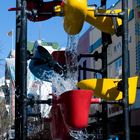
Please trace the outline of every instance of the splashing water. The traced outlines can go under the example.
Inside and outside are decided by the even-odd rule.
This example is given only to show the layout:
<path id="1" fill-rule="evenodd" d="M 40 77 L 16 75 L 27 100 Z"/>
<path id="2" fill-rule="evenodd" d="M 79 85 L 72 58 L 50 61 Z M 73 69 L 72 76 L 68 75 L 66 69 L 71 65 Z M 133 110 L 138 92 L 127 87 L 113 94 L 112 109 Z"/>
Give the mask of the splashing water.
<path id="1" fill-rule="evenodd" d="M 65 92 L 73 89 L 77 89 L 76 85 L 77 81 L 76 79 L 72 79 L 74 78 L 67 76 L 69 77 L 64 76 L 64 74 L 61 75 L 55 72 L 54 72 L 50 75 L 48 75 L 48 74 L 45 70 L 42 75 L 43 76 L 47 75 L 47 79 L 52 82 L 52 87 L 53 95 L 54 93 L 57 97 L 58 96 Z"/>
<path id="2" fill-rule="evenodd" d="M 61 75 L 57 73 L 54 72 L 50 74 L 46 71 L 41 75 L 44 77 L 48 76 L 47 77 L 52 83 L 52 90 L 54 95 L 58 96 L 67 91 L 77 89 L 76 85 L 78 80 L 78 62 L 77 55 L 78 57 L 77 48 L 78 36 L 76 36 L 68 35 L 68 39 L 67 46 L 65 50 L 66 66 L 66 72 L 62 73 Z M 93 134 L 88 134 L 87 130 L 85 129 L 83 130 L 77 131 L 73 130 L 69 130 L 69 134 L 76 140 L 85 140 L 89 139 L 91 140 L 95 139 L 95 135 Z"/>
<path id="3" fill-rule="evenodd" d="M 58 96 L 65 92 L 73 89 L 77 89 L 75 81 L 71 78 L 66 78 L 62 77 L 58 74 L 54 73 L 53 76 L 52 81 L 53 85 L 52 83 L 53 87 L 52 86 L 53 90 L 52 88 L 53 92 L 53 94 L 57 95 Z"/>
<path id="4" fill-rule="evenodd" d="M 78 80 L 78 69 L 77 52 L 77 48 L 78 36 L 76 36 L 68 35 L 68 39 L 67 44 L 65 51 L 66 65 L 66 69 L 61 75 L 51 70 L 49 71 L 42 71 L 44 72 L 40 74 L 40 71 L 38 71 L 38 76 L 39 74 L 41 79 L 45 79 L 51 82 L 52 82 L 53 94 L 57 95 L 58 96 L 65 92 L 70 90 L 77 89 L 76 85 Z"/>
<path id="5" fill-rule="evenodd" d="M 72 137 L 76 140 L 88 140 L 86 139 L 94 140 L 95 139 L 95 135 L 93 134 L 88 134 L 87 130 L 85 129 L 83 130 L 78 131 L 74 130 L 70 130 L 70 132 L 69 132 Z"/>
<path id="6" fill-rule="evenodd" d="M 77 50 L 78 40 L 78 36 L 68 35 L 68 41 L 67 46 L 65 52 L 66 60 L 66 64 L 67 70 L 66 77 L 65 81 L 61 82 L 63 83 L 62 86 L 63 90 L 69 90 L 76 89 L 76 84 L 78 80 L 78 58 L 77 60 L 78 54 Z M 69 131 L 69 132 L 72 137 L 76 140 L 85 140 L 89 139 L 92 140 L 96 137 L 95 136 L 94 134 L 88 134 L 87 130 L 85 129 L 83 130 L 78 131 L 72 130 Z"/>
<path id="7" fill-rule="evenodd" d="M 54 72 L 49 76 L 51 77 L 49 77 L 47 72 L 45 70 L 44 72 L 42 76 L 43 76 L 47 75 L 48 79 L 52 82 L 53 94 L 57 95 L 58 96 L 65 92 L 70 90 L 77 89 L 76 85 L 78 78 L 78 69 L 77 52 L 77 38 L 78 37 L 69 35 L 68 38 L 67 46 L 65 51 L 66 61 L 66 70 L 65 75 L 63 72 L 61 75 Z"/>
<path id="8" fill-rule="evenodd" d="M 77 36 L 75 36 L 69 35 L 68 38 L 67 46 L 65 51 L 66 61 L 67 73 L 67 77 L 71 79 L 72 78 L 75 82 L 75 79 L 77 83 L 78 75 L 78 65 L 77 54 L 78 56 L 77 49 L 77 43 L 78 41 Z"/>
<path id="9" fill-rule="evenodd" d="M 70 135 L 77 140 L 84 140 L 88 138 L 88 133 L 84 133 L 81 129 L 81 131 L 70 130 Z"/>

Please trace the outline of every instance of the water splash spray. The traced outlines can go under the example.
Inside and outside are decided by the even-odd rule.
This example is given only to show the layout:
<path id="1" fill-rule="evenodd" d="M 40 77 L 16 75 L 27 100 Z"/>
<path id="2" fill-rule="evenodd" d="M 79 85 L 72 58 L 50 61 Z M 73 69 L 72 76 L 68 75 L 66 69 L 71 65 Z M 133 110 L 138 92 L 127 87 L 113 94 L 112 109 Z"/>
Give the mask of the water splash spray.
<path id="1" fill-rule="evenodd" d="M 73 85 L 74 90 L 76 88 L 76 84 L 78 80 L 78 65 L 77 54 L 78 56 L 77 50 L 78 40 L 78 36 L 68 35 L 68 39 L 67 46 L 65 51 L 66 61 L 66 65 L 67 69 L 66 78 L 70 80 L 72 85 Z"/>

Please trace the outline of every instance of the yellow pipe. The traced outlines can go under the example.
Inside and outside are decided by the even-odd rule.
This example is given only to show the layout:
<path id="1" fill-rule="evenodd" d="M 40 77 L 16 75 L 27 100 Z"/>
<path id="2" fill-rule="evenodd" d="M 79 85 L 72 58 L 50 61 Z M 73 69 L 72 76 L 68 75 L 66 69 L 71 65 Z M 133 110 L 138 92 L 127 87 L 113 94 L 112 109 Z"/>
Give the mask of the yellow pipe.
<path id="1" fill-rule="evenodd" d="M 122 92 L 118 90 L 117 85 L 118 87 L 118 82 L 122 79 L 107 79 L 103 78 L 105 79 L 89 79 L 83 80 L 77 83 L 77 86 L 82 89 L 94 90 L 94 96 L 95 96 L 108 100 L 119 100 L 123 98 L 123 94 Z M 138 76 L 133 77 L 129 78 L 128 77 L 128 82 L 129 86 L 128 91 L 129 100 L 129 104 L 134 104 L 136 98 L 137 84 L 138 80 Z"/>
<path id="2" fill-rule="evenodd" d="M 92 10 L 88 8 L 85 20 L 86 21 L 90 24 L 94 26 L 100 30 L 104 32 L 114 34 L 114 30 L 115 32 L 113 22 L 111 17 L 104 17 L 106 16 L 102 17 L 95 17 L 95 11 L 92 7 Z M 112 10 L 98 10 L 99 13 L 106 13 L 108 14 L 112 12 Z M 122 11 L 119 9 L 115 9 L 117 10 L 113 10 L 113 13 L 119 13 Z M 118 25 L 121 25 L 122 24 L 122 20 L 118 18 L 117 19 Z"/>
<path id="3" fill-rule="evenodd" d="M 85 0 L 65 0 L 64 3 L 64 29 L 67 33 L 72 35 L 77 34 L 80 32 L 83 26 L 83 24 L 85 20 L 87 8 L 87 1 Z"/>
<path id="4" fill-rule="evenodd" d="M 85 21 L 94 26 L 100 30 L 104 32 L 114 34 L 114 26 L 111 17 L 95 17 L 95 9 L 90 7 L 87 7 L 87 0 L 64 0 L 64 6 L 59 8 L 61 9 L 60 11 L 64 13 L 64 30 L 69 34 L 73 35 L 78 34 L 81 30 L 83 26 L 84 22 Z M 98 12 L 106 13 L 110 13 L 112 11 L 110 10 L 98 10 Z M 122 11 L 119 9 L 115 10 L 113 10 L 113 13 L 118 13 Z M 118 24 L 119 25 L 123 24 L 122 23 L 121 19 L 117 18 Z M 59 15 L 58 12 L 59 11 L 57 7 L 57 15 Z"/>

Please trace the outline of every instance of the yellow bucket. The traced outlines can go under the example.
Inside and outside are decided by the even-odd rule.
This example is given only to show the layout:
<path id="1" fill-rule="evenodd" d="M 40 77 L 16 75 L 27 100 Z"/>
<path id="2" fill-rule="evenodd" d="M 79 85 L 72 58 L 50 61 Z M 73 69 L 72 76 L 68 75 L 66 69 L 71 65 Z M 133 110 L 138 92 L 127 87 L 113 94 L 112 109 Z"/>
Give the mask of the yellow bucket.
<path id="1" fill-rule="evenodd" d="M 80 32 L 83 26 L 84 22 L 85 21 L 94 26 L 100 30 L 107 33 L 111 33 L 111 34 L 115 33 L 113 22 L 111 17 L 105 17 L 107 16 L 101 17 L 95 17 L 95 8 L 93 7 L 88 7 L 87 4 L 87 0 L 64 0 L 64 7 L 61 9 L 63 9 L 64 17 L 64 29 L 67 33 L 72 35 L 77 34 Z M 114 13 L 118 13 L 122 11 L 120 9 L 116 9 L 114 10 L 98 10 L 99 13 L 109 13 L 113 12 Z M 122 20 L 119 18 L 117 18 L 118 25 L 120 25 L 122 24 Z"/>
<path id="2" fill-rule="evenodd" d="M 108 100 L 119 100 L 123 98 L 123 94 L 122 92 L 118 90 L 117 85 L 118 87 L 118 82 L 122 79 L 108 79 L 102 78 L 104 79 L 89 79 L 83 80 L 77 83 L 77 86 L 82 89 L 87 89 L 94 90 L 94 95 L 101 98 Z M 134 104 L 136 97 L 136 93 L 138 78 L 138 76 L 134 76 L 136 77 L 132 77 L 128 78 L 128 87 L 129 85 L 128 92 L 129 100 L 129 104 Z"/>

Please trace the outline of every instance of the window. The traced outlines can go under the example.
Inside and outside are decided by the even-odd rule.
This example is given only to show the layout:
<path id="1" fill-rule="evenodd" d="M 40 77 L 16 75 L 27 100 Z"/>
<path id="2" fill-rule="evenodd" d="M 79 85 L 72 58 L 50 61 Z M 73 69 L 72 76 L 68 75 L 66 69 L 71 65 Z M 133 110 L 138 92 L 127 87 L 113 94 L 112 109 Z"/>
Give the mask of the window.
<path id="1" fill-rule="evenodd" d="M 136 71 L 138 72 L 140 69 L 140 41 L 136 42 Z"/>
<path id="2" fill-rule="evenodd" d="M 120 76 L 122 73 L 122 58 L 119 58 L 119 59 L 115 61 L 115 68 L 116 76 Z"/>
<path id="3" fill-rule="evenodd" d="M 122 58 L 119 58 L 115 63 L 115 70 L 119 70 L 122 65 Z"/>
<path id="4" fill-rule="evenodd" d="M 94 74 L 95 78 L 100 79 L 102 78 L 102 75 L 100 73 L 96 73 Z"/>
<path id="5" fill-rule="evenodd" d="M 115 46 L 114 47 L 114 53 L 119 53 L 121 48 L 121 42 L 120 42 Z"/>

